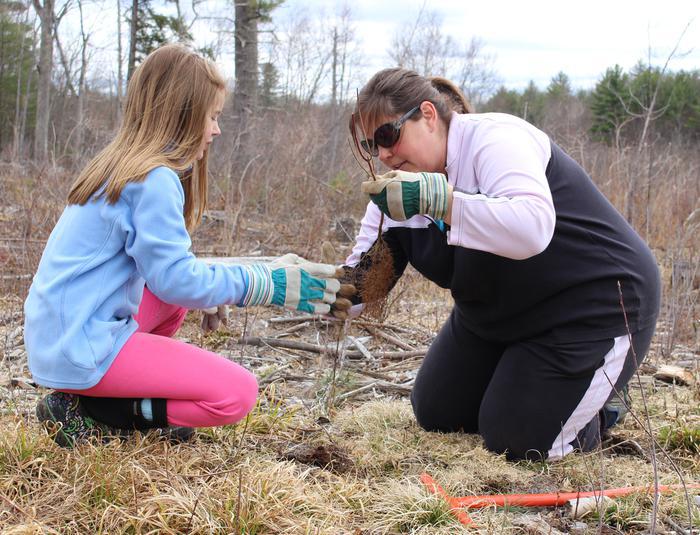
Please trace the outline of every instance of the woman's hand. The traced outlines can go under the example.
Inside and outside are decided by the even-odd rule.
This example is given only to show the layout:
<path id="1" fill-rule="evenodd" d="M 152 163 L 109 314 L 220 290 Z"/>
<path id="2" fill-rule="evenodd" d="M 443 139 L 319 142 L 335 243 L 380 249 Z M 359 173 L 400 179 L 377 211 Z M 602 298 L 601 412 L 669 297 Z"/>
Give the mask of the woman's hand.
<path id="1" fill-rule="evenodd" d="M 383 175 L 379 175 L 375 181 L 366 181 L 362 183 L 362 192 L 369 194 L 372 201 L 378 206 L 381 211 L 394 220 L 401 221 L 408 219 L 418 214 L 424 214 L 439 220 L 449 219 L 449 212 L 451 208 L 452 187 L 447 181 L 446 176 L 440 173 L 415 173 L 403 171 L 391 171 Z"/>

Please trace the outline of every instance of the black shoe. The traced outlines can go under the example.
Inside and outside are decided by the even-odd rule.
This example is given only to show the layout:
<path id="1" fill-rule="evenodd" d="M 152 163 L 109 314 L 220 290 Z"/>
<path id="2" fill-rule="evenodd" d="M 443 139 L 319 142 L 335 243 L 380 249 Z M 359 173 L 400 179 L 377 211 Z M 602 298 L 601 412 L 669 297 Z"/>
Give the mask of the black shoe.
<path id="1" fill-rule="evenodd" d="M 107 442 L 110 437 L 122 437 L 123 433 L 119 430 L 98 422 L 86 414 L 80 405 L 80 398 L 76 395 L 56 391 L 49 394 L 39 401 L 36 408 L 36 415 L 54 441 L 61 447 L 71 448 L 80 443 L 86 442 L 95 437 L 99 442 Z"/>
<path id="2" fill-rule="evenodd" d="M 602 432 L 604 435 L 614 426 L 623 422 L 631 406 L 631 398 L 630 398 L 627 384 L 624 387 L 613 393 L 613 397 L 604 405 L 602 410 L 604 421 Z"/>
<path id="3" fill-rule="evenodd" d="M 192 440 L 195 434 L 195 429 L 191 427 L 172 426 L 174 427 L 158 428 L 150 430 L 150 432 L 155 434 L 159 438 L 167 439 L 171 444 L 178 444 L 188 442 Z"/>

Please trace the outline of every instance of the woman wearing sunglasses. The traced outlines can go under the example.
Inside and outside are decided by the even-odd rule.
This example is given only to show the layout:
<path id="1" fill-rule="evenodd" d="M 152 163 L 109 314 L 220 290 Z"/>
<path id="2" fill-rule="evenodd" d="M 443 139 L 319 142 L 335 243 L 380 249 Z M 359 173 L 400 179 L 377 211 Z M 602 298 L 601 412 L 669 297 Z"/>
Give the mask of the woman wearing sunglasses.
<path id="1" fill-rule="evenodd" d="M 391 250 L 396 280 L 408 263 L 439 286 L 451 289 L 455 307 L 433 343 L 417 375 L 411 399 L 418 424 L 430 431 L 480 433 L 487 448 L 511 459 L 557 459 L 575 450 L 589 451 L 600 443 L 601 436 L 626 413 L 625 387 L 649 348 L 659 307 L 660 283 L 656 262 L 648 247 L 596 187 L 583 169 L 540 130 L 518 117 L 496 113 L 473 114 L 459 90 L 447 80 L 426 78 L 406 69 L 380 70 L 360 92 L 353 125 L 364 149 L 392 170 L 361 187 L 371 196 L 354 249 L 346 262 L 350 275 L 362 293 L 360 273 L 371 260 L 382 211 L 386 215 L 381 234 Z"/>

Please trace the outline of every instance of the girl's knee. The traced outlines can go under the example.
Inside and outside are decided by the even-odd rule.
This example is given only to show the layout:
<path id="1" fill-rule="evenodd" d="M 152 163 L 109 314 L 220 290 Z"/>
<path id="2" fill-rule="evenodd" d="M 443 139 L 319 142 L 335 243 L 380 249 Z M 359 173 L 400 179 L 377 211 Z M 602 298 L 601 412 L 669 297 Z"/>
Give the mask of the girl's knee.
<path id="1" fill-rule="evenodd" d="M 253 373 L 247 372 L 246 377 L 241 383 L 241 392 L 239 396 L 240 398 L 239 404 L 246 415 L 253 409 L 256 403 L 258 394 L 258 384 L 256 376 Z"/>
<path id="2" fill-rule="evenodd" d="M 186 402 L 179 416 L 178 425 L 188 425 L 196 427 L 210 427 L 234 424 L 245 418 L 255 406 L 257 400 L 258 386 L 255 375 L 231 362 L 233 373 L 229 376 L 222 370 L 215 382 L 212 378 L 211 389 L 205 399 Z"/>
<path id="3" fill-rule="evenodd" d="M 235 383 L 218 410 L 221 421 L 220 425 L 233 424 L 245 418 L 252 410 L 257 402 L 258 388 L 257 378 L 251 373 L 246 370 L 243 370 L 237 377 Z"/>

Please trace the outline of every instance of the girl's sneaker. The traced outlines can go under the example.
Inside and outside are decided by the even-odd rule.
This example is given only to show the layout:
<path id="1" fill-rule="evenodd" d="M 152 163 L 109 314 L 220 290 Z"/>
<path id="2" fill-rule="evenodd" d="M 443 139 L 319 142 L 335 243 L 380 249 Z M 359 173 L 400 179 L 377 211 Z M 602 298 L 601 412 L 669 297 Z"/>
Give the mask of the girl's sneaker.
<path id="1" fill-rule="evenodd" d="M 150 431 L 155 434 L 156 437 L 164 439 L 174 445 L 189 442 L 194 439 L 195 431 L 193 427 L 171 426 L 173 427 L 157 428 Z"/>
<path id="2" fill-rule="evenodd" d="M 36 415 L 54 441 L 61 447 L 71 448 L 80 443 L 88 442 L 91 438 L 106 444 L 111 438 L 126 439 L 133 434 L 133 430 L 115 428 L 99 422 L 90 417 L 80 405 L 80 397 L 77 395 L 54 391 L 39 401 L 36 410 Z M 157 436 L 165 439 L 174 444 L 189 442 L 195 434 L 193 427 L 173 427 L 161 428 L 150 430 Z M 145 434 L 148 430 L 141 431 Z"/>
<path id="3" fill-rule="evenodd" d="M 106 441 L 109 437 L 120 436 L 121 432 L 104 424 L 99 423 L 86 414 L 81 408 L 79 396 L 62 392 L 55 391 L 40 400 L 36 408 L 36 415 L 54 441 L 61 447 L 71 448 L 79 443 L 86 442 L 93 438 L 99 441 Z"/>

